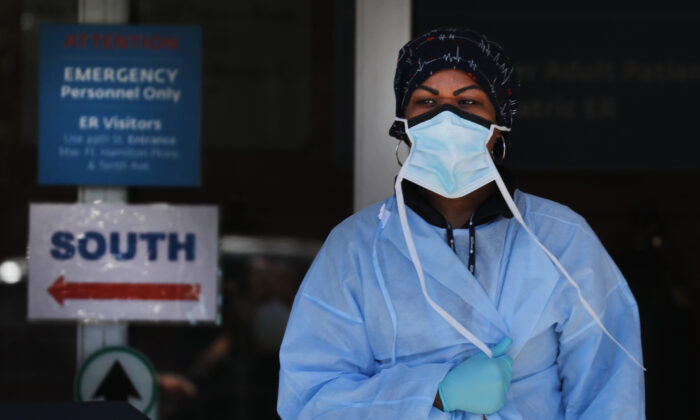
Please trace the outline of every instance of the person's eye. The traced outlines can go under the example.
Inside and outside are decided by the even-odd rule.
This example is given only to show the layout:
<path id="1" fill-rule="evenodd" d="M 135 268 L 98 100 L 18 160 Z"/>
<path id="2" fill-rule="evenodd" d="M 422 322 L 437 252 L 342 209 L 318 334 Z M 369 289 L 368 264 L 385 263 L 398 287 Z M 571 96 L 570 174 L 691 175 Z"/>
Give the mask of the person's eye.
<path id="1" fill-rule="evenodd" d="M 416 104 L 420 105 L 424 105 L 429 106 L 434 105 L 438 102 L 433 98 L 423 98 L 416 101 Z"/>
<path id="2" fill-rule="evenodd" d="M 471 105 L 475 105 L 479 103 L 477 100 L 473 99 L 465 98 L 461 98 L 463 99 L 459 99 L 458 103 L 460 106 Z"/>

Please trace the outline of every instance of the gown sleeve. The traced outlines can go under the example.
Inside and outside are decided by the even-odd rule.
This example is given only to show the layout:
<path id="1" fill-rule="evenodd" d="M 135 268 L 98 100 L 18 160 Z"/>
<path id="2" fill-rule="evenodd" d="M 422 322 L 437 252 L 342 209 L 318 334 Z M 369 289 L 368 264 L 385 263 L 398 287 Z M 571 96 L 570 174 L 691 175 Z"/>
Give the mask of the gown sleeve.
<path id="1" fill-rule="evenodd" d="M 368 339 L 367 329 L 373 327 L 366 324 L 361 304 L 349 283 L 357 284 L 359 273 L 354 258 L 350 257 L 346 248 L 334 252 L 328 249 L 328 241 L 319 253 L 306 276 L 296 297 L 280 352 L 280 375 L 278 401 L 278 412 L 283 419 L 387 419 L 391 418 L 412 419 L 449 419 L 449 415 L 433 407 L 438 385 L 452 366 L 439 363 L 413 365 L 398 363 L 380 370 Z"/>
<path id="2" fill-rule="evenodd" d="M 566 419 L 645 419 L 644 372 L 603 332 L 580 302 L 574 288 L 568 286 L 566 299 L 561 300 L 568 307 L 569 317 L 558 327 L 559 339 L 559 355 L 557 360 L 562 384 L 562 397 Z M 584 296 L 610 333 L 642 364 L 642 357 L 639 318 L 636 302 L 625 280 L 605 250 L 589 227 L 585 224 L 568 244 L 560 260 L 580 286 Z"/>

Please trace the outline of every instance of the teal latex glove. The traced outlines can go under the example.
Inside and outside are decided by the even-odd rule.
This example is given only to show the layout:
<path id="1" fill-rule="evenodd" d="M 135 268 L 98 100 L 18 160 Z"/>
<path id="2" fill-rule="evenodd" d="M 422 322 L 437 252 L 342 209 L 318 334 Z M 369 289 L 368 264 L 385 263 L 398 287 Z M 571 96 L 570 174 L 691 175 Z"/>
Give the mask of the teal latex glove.
<path id="1" fill-rule="evenodd" d="M 505 403 L 512 377 L 512 358 L 504 353 L 513 341 L 507 336 L 492 349 L 493 358 L 489 358 L 486 354 L 481 353 L 469 358 L 453 368 L 445 377 L 438 387 L 440 397 L 445 411 L 450 412 L 456 410 L 460 410 L 475 414 L 491 414 L 501 409 Z"/>

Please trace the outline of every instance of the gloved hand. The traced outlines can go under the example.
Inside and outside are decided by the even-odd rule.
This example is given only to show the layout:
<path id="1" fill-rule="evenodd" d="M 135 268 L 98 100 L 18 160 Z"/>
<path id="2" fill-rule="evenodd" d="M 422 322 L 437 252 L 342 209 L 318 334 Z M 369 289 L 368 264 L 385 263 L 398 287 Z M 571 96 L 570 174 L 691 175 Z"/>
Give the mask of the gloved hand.
<path id="1" fill-rule="evenodd" d="M 481 353 L 469 358 L 453 368 L 445 377 L 438 387 L 440 397 L 445 411 L 450 412 L 456 410 L 460 410 L 475 414 L 491 414 L 501 409 L 505 403 L 512 377 L 512 358 L 504 353 L 513 341 L 507 336 L 492 349 L 493 358 L 489 358 L 486 354 Z"/>

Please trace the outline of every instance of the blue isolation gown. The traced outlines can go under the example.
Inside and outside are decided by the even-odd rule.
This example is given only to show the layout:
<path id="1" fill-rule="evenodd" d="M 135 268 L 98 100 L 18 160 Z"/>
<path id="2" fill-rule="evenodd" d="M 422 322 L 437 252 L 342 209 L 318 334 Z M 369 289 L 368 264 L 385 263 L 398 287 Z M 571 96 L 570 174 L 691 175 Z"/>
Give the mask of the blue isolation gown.
<path id="1" fill-rule="evenodd" d="M 433 407 L 439 381 L 457 364 L 479 351 L 430 307 L 423 294 L 402 233 L 394 196 L 350 216 L 331 232 L 307 274 L 297 294 L 280 352 L 281 362 L 278 411 L 283 419 L 481 419 L 481 416 L 458 411 L 447 413 Z M 488 419 L 644 419 L 644 372 L 604 334 L 580 302 L 577 293 L 515 219 L 500 218 L 476 228 L 476 277 L 467 269 L 468 229 L 455 230 L 456 254 L 447 243 L 445 229 L 435 228 L 407 207 L 408 219 L 425 274 L 428 292 L 433 299 L 486 344 L 492 347 L 507 335 L 514 341 L 507 353 L 514 358 L 512 383 L 504 407 Z M 622 275 L 584 219 L 566 207 L 516 190 L 514 199 L 525 221 L 544 245 L 557 257 L 580 286 L 587 301 L 615 338 L 641 362 L 640 326 L 636 303 Z"/>

